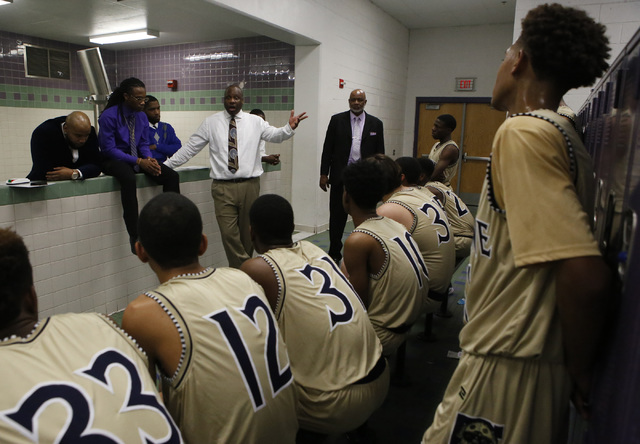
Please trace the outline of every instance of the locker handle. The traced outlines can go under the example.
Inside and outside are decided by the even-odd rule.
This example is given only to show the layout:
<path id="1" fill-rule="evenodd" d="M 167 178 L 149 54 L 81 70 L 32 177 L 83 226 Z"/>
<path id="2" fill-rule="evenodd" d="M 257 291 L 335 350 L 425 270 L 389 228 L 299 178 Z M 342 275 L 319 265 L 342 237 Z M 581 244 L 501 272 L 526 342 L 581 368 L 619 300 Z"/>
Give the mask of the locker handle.
<path id="1" fill-rule="evenodd" d="M 469 156 L 465 153 L 464 153 L 462 157 L 463 162 L 472 161 L 482 161 L 489 162 L 491 158 L 487 157 Z"/>
<path id="2" fill-rule="evenodd" d="M 628 264 L 632 263 L 634 252 L 633 247 L 634 247 L 636 232 L 638 228 L 638 215 L 632 209 L 628 209 L 623 220 L 622 233 L 622 244 L 620 253 L 618 255 L 618 275 L 623 285 L 623 292 L 626 282 L 625 278 L 628 268 Z"/>

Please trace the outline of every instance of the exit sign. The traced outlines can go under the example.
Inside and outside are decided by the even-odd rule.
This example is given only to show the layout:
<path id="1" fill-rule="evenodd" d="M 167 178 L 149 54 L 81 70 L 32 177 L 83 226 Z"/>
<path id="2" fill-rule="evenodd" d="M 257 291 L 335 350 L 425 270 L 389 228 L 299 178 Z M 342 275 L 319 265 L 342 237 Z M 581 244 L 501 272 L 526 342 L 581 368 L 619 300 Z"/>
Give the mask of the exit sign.
<path id="1" fill-rule="evenodd" d="M 455 91 L 475 91 L 475 82 L 476 78 L 456 78 L 455 81 Z"/>

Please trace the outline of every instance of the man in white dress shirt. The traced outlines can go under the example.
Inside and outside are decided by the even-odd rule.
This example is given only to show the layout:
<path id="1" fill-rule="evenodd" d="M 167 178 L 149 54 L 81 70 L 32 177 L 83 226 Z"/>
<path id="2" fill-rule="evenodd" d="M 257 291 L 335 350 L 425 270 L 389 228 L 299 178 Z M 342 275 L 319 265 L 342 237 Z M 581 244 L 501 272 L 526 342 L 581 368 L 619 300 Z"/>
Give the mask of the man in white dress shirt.
<path id="1" fill-rule="evenodd" d="M 259 195 L 260 189 L 260 176 L 263 172 L 259 147 L 261 140 L 279 143 L 292 137 L 299 123 L 307 117 L 305 112 L 295 116 L 292 109 L 288 124 L 280 128 L 275 128 L 259 117 L 242 111 L 243 101 L 243 91 L 237 83 L 226 87 L 224 98 L 225 111 L 207 117 L 185 145 L 166 161 L 165 165 L 174 168 L 185 163 L 209 144 L 212 185 L 211 189 L 217 221 L 220 229 L 222 241 L 230 267 L 239 268 L 242 263 L 251 257 L 253 249 L 249 228 L 249 211 L 252 204 Z"/>

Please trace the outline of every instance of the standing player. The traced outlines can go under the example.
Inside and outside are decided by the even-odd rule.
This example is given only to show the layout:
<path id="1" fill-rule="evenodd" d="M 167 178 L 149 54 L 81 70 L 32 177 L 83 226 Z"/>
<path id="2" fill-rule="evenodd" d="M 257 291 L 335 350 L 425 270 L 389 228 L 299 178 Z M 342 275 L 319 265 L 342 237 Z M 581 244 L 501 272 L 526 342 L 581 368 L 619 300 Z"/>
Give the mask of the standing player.
<path id="1" fill-rule="evenodd" d="M 381 345 L 369 320 L 364 306 L 338 267 L 323 250 L 306 241 L 293 242 L 294 217 L 291 205 L 281 196 L 269 194 L 258 198 L 252 206 L 250 214 L 252 241 L 260 256 L 244 262 L 241 268 L 262 286 L 274 311 L 289 354 L 298 395 L 298 418 L 301 430 L 298 435 L 298 442 L 310 443 L 314 434 L 340 434 L 356 429 L 383 403 L 388 389 L 389 374 Z"/>
<path id="2" fill-rule="evenodd" d="M 142 350 L 107 317 L 94 313 L 56 315 L 38 322 L 38 301 L 33 284 L 32 270 L 27 249 L 19 235 L 7 229 L 0 229 L 0 339 L 0 377 L 3 381 L 0 399 L 0 439 L 3 443 L 70 442 L 182 443 L 180 433 L 162 403 L 147 369 L 147 359 Z"/>
<path id="3" fill-rule="evenodd" d="M 383 346 L 383 354 L 387 356 L 393 353 L 404 341 L 407 333 L 425 305 L 429 289 L 428 273 L 417 246 L 404 226 L 393 220 L 376 214 L 376 206 L 384 194 L 386 185 L 382 168 L 373 159 L 369 158 L 352 163 L 346 167 L 343 176 L 345 190 L 343 197 L 345 211 L 352 216 L 355 228 L 345 242 L 343 266 L 350 281 L 367 308 L 371 322 Z"/>
<path id="4" fill-rule="evenodd" d="M 148 353 L 153 370 L 157 364 L 164 378 L 164 398 L 170 412 L 189 443 L 233 443 L 266 442 L 293 443 L 297 429 L 294 389 L 286 349 L 262 289 L 243 272 L 228 268 L 204 268 L 197 259 L 207 250 L 207 238 L 202 233 L 202 220 L 196 205 L 180 194 L 166 193 L 151 200 L 142 210 L 140 216 L 140 241 L 135 245 L 138 257 L 149 264 L 161 283 L 157 289 L 141 295 L 126 308 L 123 318 L 123 327 Z"/>
<path id="5" fill-rule="evenodd" d="M 439 116 L 435 121 L 432 130 L 432 137 L 439 141 L 434 144 L 429 154 L 429 158 L 436 164 L 432 180 L 442 182 L 447 188 L 451 186 L 450 181 L 456 173 L 456 169 L 459 158 L 459 149 L 455 141 L 452 140 L 451 135 L 457 125 L 455 118 L 449 114 L 444 114 Z"/>
<path id="6" fill-rule="evenodd" d="M 596 23 L 581 10 L 554 5 L 540 5 L 529 12 L 522 22 L 522 34 L 509 49 L 498 71 L 492 97 L 492 106 L 511 114 L 497 132 L 478 211 L 467 292 L 466 314 L 468 321 L 460 333 L 460 345 L 464 352 L 448 386 L 433 423 L 424 436 L 424 444 L 461 442 L 481 433 L 486 442 L 523 443 L 566 443 L 570 393 L 578 411 L 587 418 L 591 377 L 603 327 L 610 273 L 601 257 L 589 223 L 590 217 L 584 209 L 593 198 L 590 159 L 578 137 L 567 120 L 555 113 L 561 98 L 571 88 L 591 84 L 607 67 L 608 44 L 604 26 Z"/>

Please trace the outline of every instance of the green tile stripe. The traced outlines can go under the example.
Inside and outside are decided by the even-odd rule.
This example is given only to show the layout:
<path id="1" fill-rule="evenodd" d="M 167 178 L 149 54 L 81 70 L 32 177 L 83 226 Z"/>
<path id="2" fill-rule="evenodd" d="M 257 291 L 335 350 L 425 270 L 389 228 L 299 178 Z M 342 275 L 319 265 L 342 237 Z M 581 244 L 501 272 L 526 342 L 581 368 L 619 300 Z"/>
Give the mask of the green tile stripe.
<path id="1" fill-rule="evenodd" d="M 20 86 L 16 85 L 0 84 L 0 93 L 4 93 L 4 95 L 0 94 L 0 106 L 9 107 L 40 108 L 54 109 L 87 110 L 93 109 L 93 105 L 84 101 L 84 97 L 88 96 L 88 92 L 75 90 L 38 87 Z M 34 96 L 33 100 L 28 100 L 30 93 Z M 60 102 L 55 102 L 55 96 L 59 96 Z M 71 97 L 71 102 L 67 103 L 67 97 Z M 15 99 L 15 94 L 19 94 L 19 98 Z M 78 99 L 83 100 L 80 104 Z M 44 95 L 46 101 L 42 100 Z"/>
<path id="2" fill-rule="evenodd" d="M 72 181 L 50 182 L 48 186 L 31 189 L 25 188 L 15 188 L 0 184 L 0 206 L 63 198 L 84 195 L 106 193 L 121 190 L 117 180 L 110 176 L 101 176 L 81 181 Z M 209 168 L 204 167 L 196 169 L 191 169 L 178 171 L 181 183 L 209 180 Z M 136 179 L 138 188 L 159 186 L 143 174 L 137 174 Z M 263 163 L 265 172 L 280 171 L 281 165 L 268 165 Z"/>
<path id="3" fill-rule="evenodd" d="M 82 100 L 88 95 L 88 91 L 34 87 L 0 84 L 0 100 L 0 106 L 9 107 L 42 108 L 50 109 L 87 110 L 93 109 L 93 105 L 87 102 L 79 103 L 78 99 Z M 161 108 L 166 111 L 219 111 L 223 109 L 223 99 L 224 90 L 201 90 L 197 91 L 175 91 L 147 92 L 161 100 L 165 98 L 165 103 Z M 294 88 L 258 88 L 245 90 L 246 99 L 245 109 L 260 108 L 267 111 L 289 110 L 293 108 L 294 98 Z M 35 100 L 28 100 L 29 94 L 33 94 Z M 216 104 L 211 103 L 211 97 L 216 97 Z M 55 103 L 55 96 L 60 96 L 60 101 Z M 274 96 L 274 102 L 270 104 L 269 97 Z M 258 97 L 262 97 L 262 102 L 258 104 Z M 71 97 L 71 102 L 67 103 L 67 97 Z M 19 99 L 15 99 L 15 94 L 19 94 Z M 195 103 L 190 104 L 192 97 Z M 205 103 L 200 104 L 202 97 Z M 173 98 L 175 104 L 170 104 Z M 281 100 L 286 96 L 286 101 Z M 184 99 L 184 104 L 179 103 Z M 47 100 L 43 102 L 44 96 Z"/>

